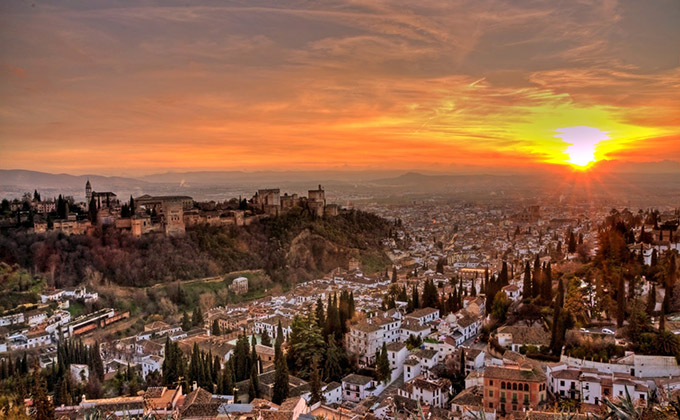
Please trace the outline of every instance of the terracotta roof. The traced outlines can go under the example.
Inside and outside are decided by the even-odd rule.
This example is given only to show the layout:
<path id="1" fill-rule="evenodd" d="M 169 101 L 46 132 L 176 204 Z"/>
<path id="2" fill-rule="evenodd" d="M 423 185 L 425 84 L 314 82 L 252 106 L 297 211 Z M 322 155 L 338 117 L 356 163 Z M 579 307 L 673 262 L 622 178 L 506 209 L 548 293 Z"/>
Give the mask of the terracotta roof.
<path id="1" fill-rule="evenodd" d="M 531 382 L 545 382 L 545 375 L 540 370 L 533 368 L 528 369 L 524 368 L 523 369 L 511 367 L 487 366 L 484 371 L 484 378 L 500 379 L 520 381 Z"/>

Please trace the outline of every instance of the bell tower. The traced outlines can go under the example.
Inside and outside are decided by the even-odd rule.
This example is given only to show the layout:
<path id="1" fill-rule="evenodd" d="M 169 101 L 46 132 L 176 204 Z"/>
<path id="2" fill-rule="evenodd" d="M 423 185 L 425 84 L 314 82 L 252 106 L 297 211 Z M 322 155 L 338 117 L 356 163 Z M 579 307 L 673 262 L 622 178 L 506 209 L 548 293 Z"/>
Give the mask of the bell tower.
<path id="1" fill-rule="evenodd" d="M 91 202 L 92 194 L 92 188 L 89 179 L 88 179 L 86 183 L 85 189 L 86 199 L 86 208 L 90 209 L 89 208 L 90 202 Z"/>

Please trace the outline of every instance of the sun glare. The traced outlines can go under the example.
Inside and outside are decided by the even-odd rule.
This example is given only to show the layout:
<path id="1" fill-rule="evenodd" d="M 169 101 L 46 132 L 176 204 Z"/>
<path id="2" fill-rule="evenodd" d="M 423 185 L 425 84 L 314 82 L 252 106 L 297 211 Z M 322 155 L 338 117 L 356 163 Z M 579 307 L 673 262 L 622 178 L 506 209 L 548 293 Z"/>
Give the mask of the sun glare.
<path id="1" fill-rule="evenodd" d="M 595 155 L 598 144 L 602 141 L 609 139 L 609 136 L 604 132 L 596 128 L 585 126 L 578 126 L 574 127 L 560 128 L 556 130 L 557 134 L 554 136 L 561 138 L 567 145 L 565 152 L 569 157 L 565 162 L 579 169 L 586 169 L 597 160 Z"/>

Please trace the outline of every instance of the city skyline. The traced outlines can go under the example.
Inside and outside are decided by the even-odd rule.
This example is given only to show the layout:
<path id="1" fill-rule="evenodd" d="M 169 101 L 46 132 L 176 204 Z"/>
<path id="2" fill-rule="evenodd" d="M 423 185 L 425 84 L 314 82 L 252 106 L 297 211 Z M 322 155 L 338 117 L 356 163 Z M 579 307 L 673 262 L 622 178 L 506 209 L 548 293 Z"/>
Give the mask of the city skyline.
<path id="1" fill-rule="evenodd" d="M 666 0 L 651 6 L 630 1 L 555 2 L 420 2 L 418 6 L 408 3 L 340 1 L 317 5 L 301 2 L 201 2 L 187 6 L 178 2 L 40 2 L 9 1 L 2 3 L 0 73 L 5 81 L 0 88 L 0 168 L 77 174 L 132 175 L 189 170 L 319 170 L 416 169 L 449 172 L 475 167 L 514 170 L 559 170 L 590 165 L 592 161 L 649 162 L 680 159 L 680 109 L 678 52 L 680 5 Z"/>

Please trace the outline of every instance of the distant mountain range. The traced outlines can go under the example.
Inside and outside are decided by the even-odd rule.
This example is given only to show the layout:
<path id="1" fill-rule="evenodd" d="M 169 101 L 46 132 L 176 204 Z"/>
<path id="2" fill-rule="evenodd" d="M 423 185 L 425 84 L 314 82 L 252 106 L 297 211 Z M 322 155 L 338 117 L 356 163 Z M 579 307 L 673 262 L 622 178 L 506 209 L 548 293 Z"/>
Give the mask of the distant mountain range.
<path id="1" fill-rule="evenodd" d="M 204 171 L 170 172 L 133 177 L 90 175 L 55 174 L 26 170 L 0 170 L 0 198 L 14 198 L 37 189 L 43 197 L 51 197 L 59 194 L 72 195 L 78 200 L 84 200 L 84 183 L 89 179 L 95 191 L 113 191 L 123 199 L 144 194 L 188 194 L 199 200 L 220 200 L 241 195 L 248 196 L 260 188 L 280 187 L 282 191 L 303 193 L 321 183 L 329 191 L 372 196 L 377 193 L 391 195 L 402 193 L 411 194 L 458 193 L 467 191 L 488 192 L 499 190 L 523 190 L 546 187 L 561 183 L 566 179 L 573 181 L 588 177 L 597 178 L 600 185 L 633 186 L 639 189 L 660 191 L 664 190 L 675 191 L 680 187 L 680 162 L 668 160 L 660 162 L 634 163 L 610 161 L 599 162 L 586 173 L 553 166 L 537 169 L 504 170 L 496 168 L 468 167 L 459 169 L 458 173 L 447 173 L 428 171 L 381 170 L 277 171 Z"/>

